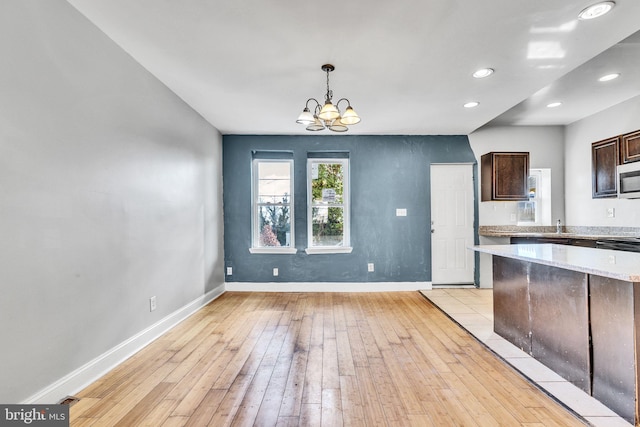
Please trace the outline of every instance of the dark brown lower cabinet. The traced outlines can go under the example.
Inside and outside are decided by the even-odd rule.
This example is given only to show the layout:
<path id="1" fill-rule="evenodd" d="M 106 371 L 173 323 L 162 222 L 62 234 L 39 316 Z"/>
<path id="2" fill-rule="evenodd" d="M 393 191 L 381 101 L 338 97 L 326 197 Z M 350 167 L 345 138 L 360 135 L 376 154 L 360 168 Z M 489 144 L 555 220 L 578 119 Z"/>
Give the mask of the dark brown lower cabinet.
<path id="1" fill-rule="evenodd" d="M 514 236 L 510 238 L 510 244 L 539 244 L 546 243 L 567 245 L 574 246 L 589 247 L 596 248 L 596 240 L 590 239 L 586 239 L 566 237 L 560 237 L 560 234 L 559 237 L 536 237 L 530 236 L 524 237 Z"/>

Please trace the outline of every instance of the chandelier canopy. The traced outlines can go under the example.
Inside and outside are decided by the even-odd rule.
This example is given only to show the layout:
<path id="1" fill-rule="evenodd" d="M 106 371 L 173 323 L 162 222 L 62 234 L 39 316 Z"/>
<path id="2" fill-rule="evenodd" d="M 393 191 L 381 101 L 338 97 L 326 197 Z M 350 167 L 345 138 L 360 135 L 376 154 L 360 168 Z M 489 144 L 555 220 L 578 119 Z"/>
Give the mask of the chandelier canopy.
<path id="1" fill-rule="evenodd" d="M 334 105 L 332 102 L 333 93 L 330 89 L 329 84 L 329 73 L 335 70 L 334 66 L 330 64 L 325 64 L 320 68 L 326 72 L 326 84 L 327 90 L 325 96 L 325 101 L 322 106 L 315 98 L 309 98 L 306 102 L 305 107 L 296 122 L 305 125 L 307 131 L 318 131 L 326 129 L 336 132 L 345 132 L 349 129 L 348 126 L 359 123 L 361 119 L 353 109 L 348 99 L 344 98 L 339 99 Z M 342 114 L 338 106 L 344 100 L 347 104 L 346 108 Z M 312 113 L 308 106 L 311 101 L 315 102 Z"/>

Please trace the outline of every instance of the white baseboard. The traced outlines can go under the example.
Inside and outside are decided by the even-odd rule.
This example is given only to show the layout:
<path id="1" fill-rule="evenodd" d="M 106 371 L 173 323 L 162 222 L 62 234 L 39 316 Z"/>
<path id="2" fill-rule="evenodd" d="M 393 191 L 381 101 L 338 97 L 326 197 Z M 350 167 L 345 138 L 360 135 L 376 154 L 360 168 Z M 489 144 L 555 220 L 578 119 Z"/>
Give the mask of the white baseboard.
<path id="1" fill-rule="evenodd" d="M 169 315 L 142 331 L 79 368 L 38 392 L 24 401 L 23 404 L 50 404 L 58 402 L 65 397 L 78 392 L 102 376 L 184 320 L 204 306 L 221 295 L 225 292 L 224 286 L 220 285 L 207 293 Z"/>
<path id="2" fill-rule="evenodd" d="M 431 282 L 343 282 L 262 282 L 258 283 L 254 282 L 226 282 L 224 290 L 231 291 L 275 292 L 381 292 L 404 291 L 431 290 L 432 286 Z"/>

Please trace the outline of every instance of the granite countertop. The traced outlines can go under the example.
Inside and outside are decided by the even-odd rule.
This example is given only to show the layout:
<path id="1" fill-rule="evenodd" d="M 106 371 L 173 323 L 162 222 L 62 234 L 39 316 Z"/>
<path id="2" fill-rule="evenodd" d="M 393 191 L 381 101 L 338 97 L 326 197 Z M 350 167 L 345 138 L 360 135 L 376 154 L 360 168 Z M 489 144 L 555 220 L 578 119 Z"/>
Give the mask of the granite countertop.
<path id="1" fill-rule="evenodd" d="M 512 245 L 481 245 L 468 248 L 475 251 L 561 268 L 631 282 L 640 282 L 640 253 L 572 246 L 553 244 L 516 244 Z"/>
<path id="2" fill-rule="evenodd" d="M 613 235 L 602 235 L 586 234 L 562 232 L 561 233 L 553 232 L 526 232 L 504 231 L 501 232 L 496 231 L 492 232 L 478 233 L 482 236 L 493 237 L 536 237 L 559 238 L 569 238 L 591 240 L 610 239 L 627 237 L 629 236 Z"/>
<path id="3" fill-rule="evenodd" d="M 640 228 L 634 227 L 582 227 L 562 226 L 562 233 L 557 233 L 555 227 L 543 226 L 535 226 L 531 227 L 523 226 L 479 226 L 479 236 L 496 237 L 545 237 L 568 238 L 592 240 L 609 239 L 619 239 L 640 238 Z"/>

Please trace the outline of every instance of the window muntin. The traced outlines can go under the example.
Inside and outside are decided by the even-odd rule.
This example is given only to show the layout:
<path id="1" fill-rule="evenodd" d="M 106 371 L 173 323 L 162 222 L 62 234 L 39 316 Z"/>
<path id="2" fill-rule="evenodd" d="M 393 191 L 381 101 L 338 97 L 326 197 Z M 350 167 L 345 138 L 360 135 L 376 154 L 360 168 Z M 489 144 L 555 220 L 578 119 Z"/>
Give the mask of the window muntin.
<path id="1" fill-rule="evenodd" d="M 253 227 L 252 248 L 257 248 L 278 251 L 294 247 L 293 212 L 293 160 L 287 159 L 254 159 L 253 164 Z"/>
<path id="2" fill-rule="evenodd" d="M 350 246 L 349 190 L 349 180 L 348 159 L 332 159 L 310 158 L 308 162 L 308 247 L 312 249 L 330 249 L 346 248 Z"/>

